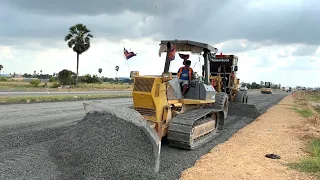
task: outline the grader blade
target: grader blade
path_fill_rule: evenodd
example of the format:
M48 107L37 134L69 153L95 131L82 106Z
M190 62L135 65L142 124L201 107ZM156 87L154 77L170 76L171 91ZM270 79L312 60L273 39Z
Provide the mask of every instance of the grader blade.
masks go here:
M146 135L152 144L153 147L154 161L155 159L154 170L157 174L158 173L160 166L160 157L161 145L161 141L156 132L148 122L148 121L144 120L142 116L136 111L128 107L110 106L110 104L106 104L99 101L94 101L90 103L83 103L86 113L98 112L111 114L116 116L124 120L132 123L139 127Z

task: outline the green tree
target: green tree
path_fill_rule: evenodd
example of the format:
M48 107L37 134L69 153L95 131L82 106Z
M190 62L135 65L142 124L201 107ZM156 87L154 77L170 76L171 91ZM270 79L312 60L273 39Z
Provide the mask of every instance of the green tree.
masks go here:
M102 72L102 68L100 68L98 69L99 75L100 78Z
M76 74L75 73L69 70L65 69L64 69L58 73L58 79L61 85L71 85L73 83L73 79L72 76Z
M3 69L3 65L0 64L0 77L1 75L1 70Z
M115 66L116 74L116 81L118 84L118 79L117 74L119 70L119 66Z
M81 24L77 24L69 28L69 35L68 33L65 37L65 41L67 42L69 48L72 48L75 53L76 51L77 57L77 63L76 82L76 88L78 85L78 77L79 59L79 55L80 55L85 52L90 48L90 38L93 38L93 35L89 33L91 32L85 25Z
M255 82L254 81L251 85L252 90L253 89L257 89L261 88L261 85L260 85Z

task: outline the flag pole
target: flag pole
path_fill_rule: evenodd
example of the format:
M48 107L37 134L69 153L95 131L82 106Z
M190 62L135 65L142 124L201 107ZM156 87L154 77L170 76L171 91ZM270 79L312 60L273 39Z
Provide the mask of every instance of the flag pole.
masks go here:
M127 62L127 64L129 72L129 76L130 78L130 73L131 73L129 65L128 60L123 53L124 60L125 59ZM125 49L125 47L122 48Z
M130 78L130 73L131 73L129 65L129 61L123 53L123 57L125 61L127 61L128 68L129 72L129 76Z
M128 60L127 59L127 63L129 72L129 76L130 76L130 72L131 73Z

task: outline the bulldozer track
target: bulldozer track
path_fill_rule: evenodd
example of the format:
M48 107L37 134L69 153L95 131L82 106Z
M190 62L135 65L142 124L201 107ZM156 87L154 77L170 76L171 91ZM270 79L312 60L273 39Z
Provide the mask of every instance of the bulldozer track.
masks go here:
M203 124L207 122L212 121L212 119L204 119L202 118L212 113L216 113L217 117L215 123L215 128L219 122L220 117L224 118L223 114L221 109L209 108L202 108L200 109L194 109L182 114L176 116L171 120L168 131L168 141L170 146L186 149L193 150L198 148L204 145L215 138L220 135L216 128L208 133L204 134L193 141L190 140L193 127Z

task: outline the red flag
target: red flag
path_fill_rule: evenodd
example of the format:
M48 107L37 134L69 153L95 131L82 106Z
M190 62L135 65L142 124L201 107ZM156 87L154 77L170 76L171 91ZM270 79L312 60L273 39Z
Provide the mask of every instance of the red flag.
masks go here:
M124 55L127 60L133 57L134 56L138 55L137 54L133 52L128 52L124 47Z
M176 47L176 45L172 45L171 48L172 49L168 52L169 60L171 61L175 59Z

